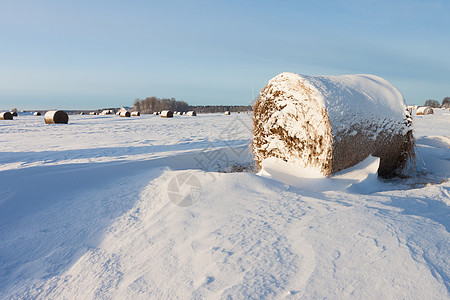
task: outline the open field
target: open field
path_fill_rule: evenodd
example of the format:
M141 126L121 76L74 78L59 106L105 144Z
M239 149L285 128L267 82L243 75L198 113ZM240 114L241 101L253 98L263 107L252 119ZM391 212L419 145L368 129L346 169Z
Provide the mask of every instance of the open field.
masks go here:
M20 116L11 121L0 121L0 298L83 299L101 298L132 299L167 298L264 298L447 299L450 295L450 112L437 110L435 115L413 116L418 155L417 171L410 178L380 181L372 173L377 160L371 160L347 173L312 181L274 169L262 174L252 172L228 173L220 172L253 165L249 147L251 139L251 114L182 116L166 119L151 115L132 118L121 118L114 116L70 116L69 125L45 125L42 117Z

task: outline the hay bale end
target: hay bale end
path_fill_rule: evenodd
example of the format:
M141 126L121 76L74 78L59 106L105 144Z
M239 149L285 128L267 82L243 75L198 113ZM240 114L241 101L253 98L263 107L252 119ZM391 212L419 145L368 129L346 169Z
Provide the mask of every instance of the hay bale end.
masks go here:
M174 114L173 111L168 110L165 110L161 111L161 117L164 118L172 118Z
M69 119L69 118L66 112L60 110L57 110L53 111L47 111L44 116L44 120L46 124L67 124Z
M9 112L1 112L0 115L0 120L13 120L13 114Z

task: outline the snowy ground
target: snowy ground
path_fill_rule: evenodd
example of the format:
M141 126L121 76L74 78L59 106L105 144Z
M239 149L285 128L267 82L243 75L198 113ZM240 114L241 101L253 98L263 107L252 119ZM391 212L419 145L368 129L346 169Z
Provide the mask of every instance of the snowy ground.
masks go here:
M377 160L370 158L352 171L329 178L302 179L300 174L282 173L272 165L260 175L249 173L221 173L216 170L231 170L230 164L247 165L251 163L249 152L251 116L247 114L183 116L167 119L151 115L133 118L119 118L115 116L70 116L69 125L44 125L42 117L19 116L14 121L0 121L0 298L26 299L159 298L263 298L448 299L450 295L450 112L437 111L435 115L414 116L419 157L418 172L413 178L381 182L372 175Z

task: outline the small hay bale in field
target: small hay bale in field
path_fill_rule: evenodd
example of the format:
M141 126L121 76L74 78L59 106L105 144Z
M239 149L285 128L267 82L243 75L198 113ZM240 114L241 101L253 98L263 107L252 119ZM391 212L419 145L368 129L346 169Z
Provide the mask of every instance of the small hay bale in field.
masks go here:
M120 117L131 117L131 113L128 111L121 111L120 113Z
M0 120L13 120L13 114L9 112L1 112L0 115Z
M41 113L39 112L34 112L33 115L36 116L41 116Z
M164 118L172 118L173 116L173 112L169 110L165 110L161 111L161 117Z
M154 113L153 111L153 115L159 115L160 113L155 111Z
M46 124L67 124L69 119L69 118L66 112L58 110L54 111L47 111L44 116L44 120Z
M98 115L98 113L96 112L91 112L88 114L93 115Z
M80 115L85 115L85 112L80 112L79 116Z
M196 112L194 111L188 111L187 114L189 116L197 116Z
M226 115L230 115L231 114L230 111L225 111L224 115L225 114Z
M380 157L379 176L388 177L401 174L409 162L414 162L414 140L412 132L412 119L407 111L401 93L387 81L379 77L371 75L317 76L308 76L291 73L283 73L271 79L262 90L255 104L253 114L254 134L252 145L256 161L260 167L264 158L275 157L305 167L312 167L317 169L323 174L327 176L359 163L370 155Z
M109 115L113 113L113 111L109 109L104 109L106 110L101 110L103 111L99 114L104 115Z
M424 107L419 107L416 112L416 115L423 115L434 114L434 112L433 108L432 108L428 106L422 106Z
M140 112L138 111L133 111L132 113L131 111L131 116L140 116Z

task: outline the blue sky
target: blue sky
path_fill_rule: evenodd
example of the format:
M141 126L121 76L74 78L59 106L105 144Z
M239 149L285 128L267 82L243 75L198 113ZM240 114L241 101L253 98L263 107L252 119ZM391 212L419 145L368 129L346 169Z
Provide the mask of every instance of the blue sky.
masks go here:
M46 1L0 0L0 110L15 107L22 109L84 109L132 105L135 98L144 98L148 96L171 97L196 105L207 104L226 104L235 105L252 103L252 89L256 95L269 79L282 72L287 71L310 75L373 74L386 78L400 90L409 104L422 104L427 99L441 100L450 94L450 0L409 1L282 1L110 1Z

